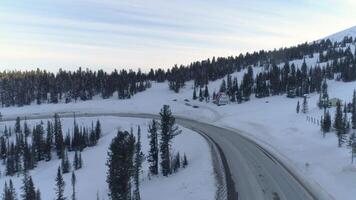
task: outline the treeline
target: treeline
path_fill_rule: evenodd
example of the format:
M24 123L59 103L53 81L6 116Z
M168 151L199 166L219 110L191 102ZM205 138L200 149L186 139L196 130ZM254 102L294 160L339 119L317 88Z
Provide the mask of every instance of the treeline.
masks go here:
M131 129L130 133L126 131L118 131L117 136L113 139L109 148L107 164L108 168L107 179L109 190L109 198L115 200L137 200L141 199L139 186L140 184L140 175L142 167L142 162L144 161L145 157L141 149L141 130L139 126L137 132L137 137L134 136L132 129ZM188 163L186 155L182 157L180 156L179 152L173 155L171 148L172 141L174 137L181 133L178 127L175 123L175 119L172 114L168 105L164 105L160 113L161 119L159 124L156 120L152 120L148 130L149 134L148 136L150 146L147 158L149 165L149 176L157 176L160 169L163 176L168 176L173 173L178 171L179 168L186 167Z
M318 52L320 62L333 61L331 73L343 72L342 80L347 81L354 80L354 70L349 67L344 67L352 60L348 59L342 61L338 60L343 57L351 57L352 53L350 49L345 49L346 45L356 41L351 37L346 37L343 41L333 43L329 40L323 40L311 43L306 43L293 47L276 49L272 51L266 51L262 50L257 52L242 54L238 56L222 57L215 58L194 62L188 65L175 66L168 70L156 69L152 69L147 73L122 70L108 73L101 70L95 71L79 69L75 72L60 70L56 73L51 73L44 70L39 70L22 72L16 71L8 71L0 72L0 99L2 107L28 105L34 102L38 104L47 103L70 102L80 100L84 101L92 99L94 95L99 95L103 98L109 98L116 92L119 99L124 99L129 98L138 92L143 91L151 86L150 81L162 82L168 80L170 89L178 92L184 85L186 81L195 80L195 86L204 87L210 81L214 81L236 71L240 71L250 66L271 66L297 59L309 58L314 57ZM266 79L262 76L258 79Z
M79 127L74 118L74 122L73 129L68 131L66 136L64 137L60 118L58 114L54 114L54 121L47 121L46 128L44 122L37 124L31 129L26 121L21 126L21 121L19 117L16 120L14 128L5 126L4 133L0 138L0 159L5 166L5 174L11 176L26 171L34 169L39 161L51 161L54 153L55 153L58 158L62 160L62 172L67 173L71 170L71 166L68 156L68 151L76 151L73 160L73 168L76 170L81 168L83 164L82 163L81 151L86 147L95 146L101 136L101 128L100 121L98 121L90 127Z
M46 126L42 121L31 129L26 120L22 123L18 116L13 128L5 126L3 134L0 138L0 159L5 166L5 174L10 176L22 174L23 176L20 198L26 200L41 200L41 194L39 188L36 189L32 178L29 174L29 170L36 168L38 162L43 161L47 162L53 160L53 153L61 160L61 164L58 168L57 175L55 179L56 183L55 190L57 200L64 200L68 198L64 196L64 191L65 183L62 174L68 173L72 171L71 181L72 189L71 200L77 200L75 188L76 182L75 170L82 168L83 164L81 153L86 147L95 146L102 135L101 125L99 119L89 127L79 126L74 116L73 129L68 131L65 137L63 133L61 119L57 113L52 121L48 120ZM2 198L4 200L15 200L19 198L16 192L11 179L5 183ZM75 151L72 163L69 160L68 151Z
M204 88L210 81L214 81L223 77L236 71L238 72L249 67L263 67L272 68L276 65L298 59L312 58L317 54L321 55L320 58L315 58L320 62L343 58L345 56L350 56L350 50L344 50L348 43L356 43L356 41L351 37L345 37L343 41L331 43L330 39L318 41L311 43L305 43L297 46L270 51L266 51L262 50L258 52L248 53L234 57L231 56L226 58L215 58L193 63L187 66L173 67L168 73L167 79L170 81L169 85L172 90L179 92L180 88L183 87L185 82L193 79L196 87ZM259 78L263 80L263 77Z
M92 99L96 95L101 95L102 98L110 98L116 91L119 99L127 99L137 93L145 90L151 86L151 84L149 80L158 79L159 75L153 75L141 73L140 71L136 72L123 70L119 72L116 70L109 74L101 70L94 72L90 70L83 70L80 68L75 72L60 70L56 74L48 72L44 70L28 71L24 72L16 71L8 71L0 72L0 102L3 107L28 105L34 102L38 104L47 103L54 103L63 102L68 103L74 101L81 100L83 101Z
M344 49L340 48L339 47L338 54L334 59L325 63L322 67L318 64L315 66L308 66L306 61L304 60L300 68L296 67L294 63L285 62L284 64L280 64L279 66L275 63L265 66L263 71L255 75L254 72L253 67L249 66L242 79L239 83L237 77L232 77L229 73L226 79L223 78L219 91L227 94L232 102L236 102L240 103L249 100L252 93L257 98L261 98L273 95L278 95L287 94L287 97L293 98L297 96L302 97L307 94L315 92L321 93L322 89L322 84L324 80L335 80L347 82L356 80L356 53L351 53L350 46ZM202 88L199 85L194 88L193 95L193 99L196 99L196 91L200 90L199 95L199 100L203 100L203 94L205 99L208 99L202 92ZM330 50L326 53L321 53L325 56L330 55ZM207 85L205 85L205 91L208 91ZM213 95L214 100L216 94L214 90Z

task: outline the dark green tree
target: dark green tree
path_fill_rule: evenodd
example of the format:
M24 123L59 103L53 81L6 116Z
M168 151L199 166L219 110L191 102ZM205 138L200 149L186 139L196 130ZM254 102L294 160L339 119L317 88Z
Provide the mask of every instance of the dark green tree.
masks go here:
M149 170L152 175L157 175L158 173L158 169L159 165L158 161L159 157L159 153L158 134L158 126L156 121L154 120L153 119L151 123L149 126L148 130L149 136L148 134L150 149L149 148L148 158L149 166Z
M172 115L172 113L169 106L168 105L164 105L160 112L161 122L160 124L161 128L160 146L161 160L161 168L163 176L168 176L171 172L171 164L170 149L171 143L174 137L181 133L181 132L178 127L175 123L175 119Z
M131 180L133 173L134 169L133 162L133 158L135 151L135 137L131 134L126 131L118 131L117 135L112 141L109 148L108 155L107 163L108 168L107 177L107 181L109 189L109 195L110 199L115 200L131 200Z
M142 168L142 164L144 160L144 155L141 149L141 131L140 126L138 126L137 139L137 141L135 145L135 149L134 164L134 185L135 187L133 193L133 200L139 200L141 199L139 185L140 187L140 175Z
M64 200L67 198L64 195L65 183L62 175L62 171L60 167L58 167L56 179L55 178L56 183L55 192L56 192L56 196L55 200Z

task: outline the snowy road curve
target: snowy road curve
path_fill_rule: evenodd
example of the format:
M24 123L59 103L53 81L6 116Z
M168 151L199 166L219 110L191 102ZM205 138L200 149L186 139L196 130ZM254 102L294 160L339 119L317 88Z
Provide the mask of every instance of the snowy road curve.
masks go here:
M205 123L179 117L177 117L177 123L185 127L193 130L208 137L213 141L220 151L225 170L228 193L227 199L232 200L238 199L241 200L261 200L265 199L272 200L300 200L319 199L309 188L305 186L301 180L295 175L276 158L264 149L254 142L244 137L237 132ZM76 113L77 117L115 116L122 117L147 118L158 118L158 115L146 114L110 113ZM33 115L25 117L28 119L38 119L51 118L53 115ZM60 115L63 117L73 117L68 113ZM10 117L3 120L15 120Z

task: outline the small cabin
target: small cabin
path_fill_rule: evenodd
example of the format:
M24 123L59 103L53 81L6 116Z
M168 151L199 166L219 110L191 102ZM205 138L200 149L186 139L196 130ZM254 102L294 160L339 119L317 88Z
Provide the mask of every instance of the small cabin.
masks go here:
M214 100L215 104L219 105L217 106L224 105L225 105L229 103L229 99L228 95L225 94L227 93L220 92L218 93L217 93Z

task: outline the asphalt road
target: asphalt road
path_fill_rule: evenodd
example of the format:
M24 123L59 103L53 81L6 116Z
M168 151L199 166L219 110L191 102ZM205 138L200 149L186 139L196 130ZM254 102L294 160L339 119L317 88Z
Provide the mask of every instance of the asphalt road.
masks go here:
M198 132L204 135L213 141L220 151L226 174L227 192L227 199L232 200L238 199L243 200L300 200L319 199L309 188L303 185L302 181L287 168L276 158L264 149L254 142L244 137L237 132L205 123L183 118L177 118L177 123L185 127ZM147 118L157 118L157 115L145 114L103 113L87 114L86 113L76 114L77 117L90 116L115 116L124 117ZM40 119L53 117L48 115L27 116L27 119ZM62 114L62 117L70 117L73 115L67 114ZM14 120L9 118L3 120Z

